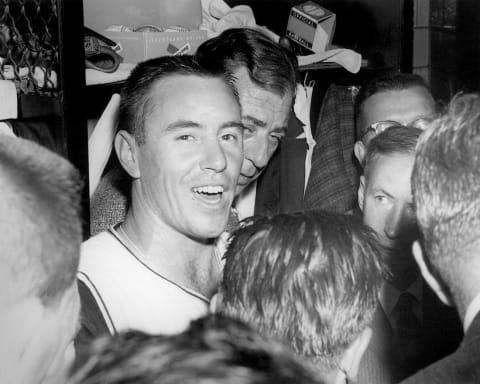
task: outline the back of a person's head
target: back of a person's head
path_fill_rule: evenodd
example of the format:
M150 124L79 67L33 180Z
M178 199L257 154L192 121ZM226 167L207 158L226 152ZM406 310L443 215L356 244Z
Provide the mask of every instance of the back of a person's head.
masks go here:
M138 143L141 144L145 142L145 136L144 127L145 119L151 108L148 103L150 94L154 88L158 86L159 82L168 77L181 76L217 77L225 79L226 84L230 86L235 96L236 94L231 77L223 71L223 69L215 65L207 65L210 63L200 63L193 55L180 55L178 56L164 56L148 60L140 63L134 68L122 87L120 109L119 108L118 130L123 130L135 136Z
M80 193L81 183L78 173L67 160L30 141L2 136L0 140L0 231L2 238L0 242L0 348L0 383L65 384L70 366L74 358L73 339L78 322L79 300L75 279L78 265L82 232L80 216Z
M367 147L363 165L364 174L368 181L368 176L372 162L380 156L409 155L414 156L419 138L423 131L421 129L409 126L396 125L389 128L375 136L369 143Z
M265 384L276 383L321 384L320 380L315 377L313 372L296 357L290 349L279 343L265 338L241 322L219 315L212 315L193 322L188 330L178 335L168 336L154 336L134 331L116 335L112 338L99 339L83 352L89 357L85 364L72 377L71 384L152 384L156 383L167 384Z
M412 178L412 186L418 221L423 235L423 242L426 254L433 267L453 290L458 292L468 279L465 272L476 274L478 280L480 273L477 260L480 249L480 96L476 94L461 94L454 97L445 112L431 123L424 135L420 138Z
M415 74L394 72L389 74L379 76L371 80L361 87L360 90L355 99L355 107L356 111L355 115L358 116L366 100L372 96L382 92L395 91L399 91L417 87L424 88L431 96L431 92L429 87L421 76Z
M0 232L2 236L0 243L0 265L2 286L1 290L2 303L13 299L20 300L28 295L39 298L44 305L53 305L74 282L78 264L80 244L82 240L82 231L80 217L80 202L79 193L81 185L78 173L67 160L32 142L23 139L2 137L0 141L0 183L2 187L0 193Z
M216 37L205 41L197 50L196 55L199 60L206 63L215 63L225 71L232 73L240 67L245 67L248 71L251 80L259 87L277 94L283 97L286 93L295 94L298 67L295 55L290 51L283 47L261 31L249 28L233 28L225 31Z
M339 360L351 344L366 328L372 318L382 278L383 265L377 241L373 232L361 223L360 218L318 211L311 211L293 214L283 214L269 218L256 218L235 233L226 255L226 263L223 282L219 288L217 310L246 322L257 328L264 334L276 337L290 344L297 353L322 369L333 370L339 366Z

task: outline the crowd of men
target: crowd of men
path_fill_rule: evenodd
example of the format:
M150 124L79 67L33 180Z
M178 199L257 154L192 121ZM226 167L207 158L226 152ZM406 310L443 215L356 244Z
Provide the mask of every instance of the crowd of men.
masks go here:
M351 154L359 161L358 209L338 214L338 207L291 209L270 198L272 185L280 185L278 167L269 168L290 127L298 81L296 60L290 51L253 29L230 29L201 45L194 56L161 57L138 64L123 86L114 146L119 169L128 180L129 196L122 196L106 181L95 193L107 195L108 209L118 211L118 218L82 244L79 192L82 186L78 173L65 159L30 141L9 136L0 138L1 220L2 240L0 244L1 304L0 383L8 383L291 383L480 383L480 129L480 95L463 93L452 98L446 109L439 111L427 85L418 75L395 73L376 78L362 87L355 104L356 141ZM301 155L311 178L321 171L305 149ZM299 183L308 200L307 175Z

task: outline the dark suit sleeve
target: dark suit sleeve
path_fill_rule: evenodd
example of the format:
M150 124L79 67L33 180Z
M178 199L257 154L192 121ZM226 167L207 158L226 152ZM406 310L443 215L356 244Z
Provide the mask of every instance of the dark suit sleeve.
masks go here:
M358 175L353 158L353 147L355 142L353 103L351 93L347 88L332 84L327 91L323 100L315 132L316 145L313 152L310 176L306 190L304 204L306 209L322 209L333 212L343 213L353 210L357 205L357 195Z
M391 369L391 362L387 361L388 357L388 354L382 353L373 346L369 346L365 352L364 356L362 357L356 382L359 384L392 384L395 382L393 376Z
M395 365L389 352L390 348L390 341L392 337L391 330L386 315L381 307L378 303L370 327L372 330L372 337L361 361L357 378L358 384L391 384L395 383L393 369Z
M307 147L305 139L297 139L297 136L303 132L302 124L292 112L290 117L286 134L278 149L270 160L264 173L258 178L255 205L255 215L267 215L299 211L303 209L304 179L305 181L305 156Z

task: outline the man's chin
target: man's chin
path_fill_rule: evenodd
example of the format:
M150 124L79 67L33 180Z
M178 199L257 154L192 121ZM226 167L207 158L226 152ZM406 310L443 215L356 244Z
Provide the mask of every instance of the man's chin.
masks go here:
M214 239L221 235L224 232L228 222L228 214L216 217L209 217L202 220L199 216L195 222L191 224L190 231L190 237L194 238L202 242L208 241L210 239Z
M384 252L385 255L388 259L402 257L402 258L407 257L413 257L412 250L412 245L410 244L402 244L394 245L388 244L390 245L382 245Z
M420 273L419 269L412 255L412 258L401 262L397 262L390 260L386 260L389 272L387 277L387 281L398 287L403 288L407 287L417 279Z

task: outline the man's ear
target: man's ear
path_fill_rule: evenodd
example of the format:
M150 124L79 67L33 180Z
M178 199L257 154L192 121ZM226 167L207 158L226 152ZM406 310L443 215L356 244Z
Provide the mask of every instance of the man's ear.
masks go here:
M358 337L347 349L342 358L340 363L340 367L345 371L347 375L350 380L355 380L356 376L357 376L361 360L368 346L372 336L372 332L371 328L367 327Z
M140 173L138 157L138 145L134 137L129 133L121 129L116 135L114 144L116 153L119 160L121 164L124 169L131 177L135 179L140 177Z
M365 176L361 175L360 180L358 191L358 204L361 211L363 212L364 197L365 189Z
M452 302L451 301L439 282L434 276L429 269L426 262L423 250L418 240L415 240L412 246L412 252L415 259L418 265L422 275L425 280L430 287L444 304L451 306Z
M361 167L363 168L363 161L365 157L366 152L366 148L363 142L360 140L361 141L357 141L354 145L354 153Z

